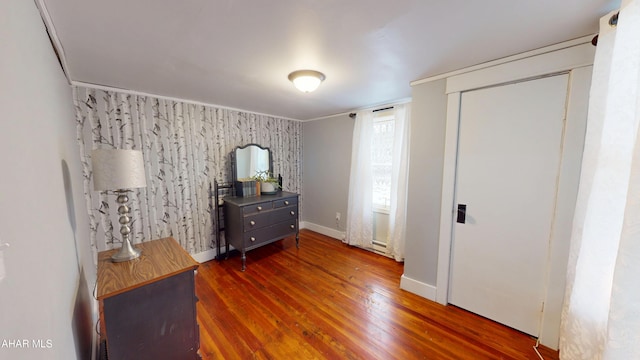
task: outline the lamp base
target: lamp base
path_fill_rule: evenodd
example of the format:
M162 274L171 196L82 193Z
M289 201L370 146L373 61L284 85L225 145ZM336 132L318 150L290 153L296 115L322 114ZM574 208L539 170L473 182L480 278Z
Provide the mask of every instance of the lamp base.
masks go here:
M137 258L141 256L142 251L139 249L133 247L128 239L123 241L121 249L115 254L111 258L112 262L123 262L132 260Z

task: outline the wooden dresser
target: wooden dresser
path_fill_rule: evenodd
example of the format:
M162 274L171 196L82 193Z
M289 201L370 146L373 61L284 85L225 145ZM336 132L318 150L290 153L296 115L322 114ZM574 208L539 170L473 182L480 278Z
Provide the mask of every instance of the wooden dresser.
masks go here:
M101 334L106 340L108 358L112 360L129 359L199 359L199 331L196 314L196 302L194 273L199 264L172 238L165 238L135 245L143 251L140 258L125 262L113 263L109 257L118 250L101 251L98 256L97 295L100 306Z
M226 197L224 202L225 235L227 246L230 244L241 252L242 270L246 270L246 251L262 246L289 236L296 235L296 246L299 246L299 221L298 194L282 191L272 195L264 195L248 197Z

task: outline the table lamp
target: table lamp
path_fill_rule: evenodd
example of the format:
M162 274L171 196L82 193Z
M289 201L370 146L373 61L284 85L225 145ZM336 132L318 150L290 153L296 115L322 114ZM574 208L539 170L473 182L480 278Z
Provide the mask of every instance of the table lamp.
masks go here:
M119 251L111 257L113 262L124 262L138 258L141 254L141 250L133 247L130 241L131 228L128 226L131 221L127 204L129 199L127 195L128 189L146 187L146 180L145 176L142 152L137 150L97 149L92 151L93 186L95 191L106 191L111 190L118 195L117 197L120 228L120 233L122 236L122 245Z

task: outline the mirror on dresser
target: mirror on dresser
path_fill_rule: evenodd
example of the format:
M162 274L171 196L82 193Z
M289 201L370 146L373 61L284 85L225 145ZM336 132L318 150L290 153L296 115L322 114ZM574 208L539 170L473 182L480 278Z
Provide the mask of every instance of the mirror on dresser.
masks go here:
M236 147L230 154L232 179L232 183L234 186L234 194L237 196L253 196L261 194L276 194L282 187L282 179L279 175L276 177L273 171L273 163L270 149L256 144L248 144L248 145Z
M267 147L263 147L257 144L248 144L246 145L236 147L231 153L231 162L233 181L240 179L246 179L255 176L258 172L262 172L266 171L271 174L273 173L271 150Z

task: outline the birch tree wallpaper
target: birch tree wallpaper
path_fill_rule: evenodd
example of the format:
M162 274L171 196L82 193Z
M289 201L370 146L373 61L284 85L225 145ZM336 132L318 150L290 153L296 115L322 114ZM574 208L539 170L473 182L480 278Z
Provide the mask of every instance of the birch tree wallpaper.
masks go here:
M214 248L210 184L215 180L225 182L231 179L230 153L235 147L255 143L272 150L274 173L283 175L283 190L300 193L301 187L302 127L300 122L251 113L156 98L73 86L73 95L77 126L77 139L82 163L86 204L90 220L91 245L94 252L120 247L121 241L119 229L116 199L112 193L93 191L91 160L91 149L105 148L142 150L148 187L132 190L129 196L132 215L132 242L135 243L172 236L190 253L195 254Z

